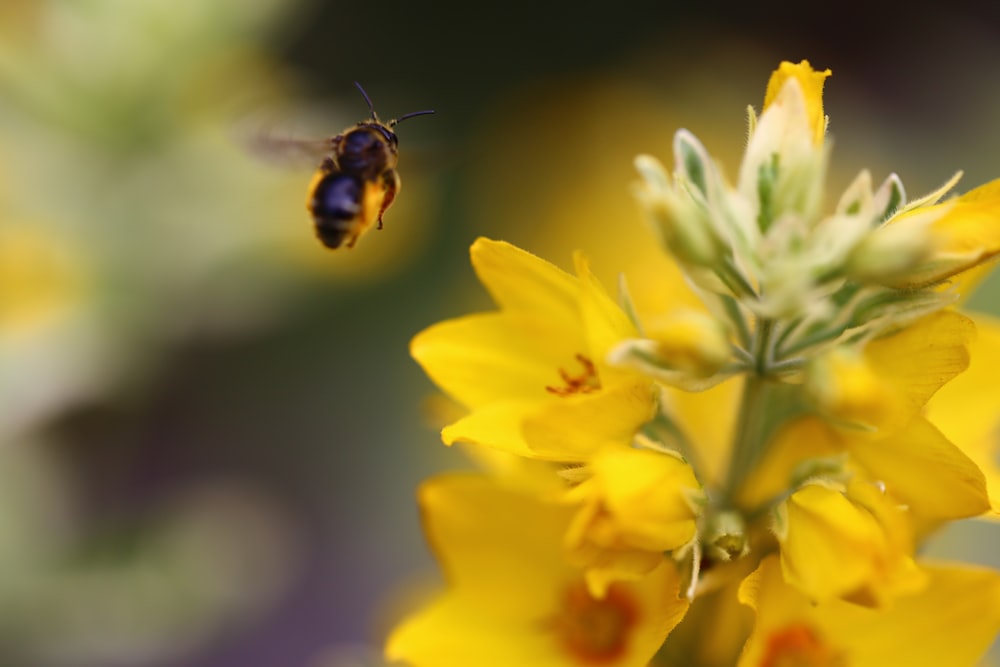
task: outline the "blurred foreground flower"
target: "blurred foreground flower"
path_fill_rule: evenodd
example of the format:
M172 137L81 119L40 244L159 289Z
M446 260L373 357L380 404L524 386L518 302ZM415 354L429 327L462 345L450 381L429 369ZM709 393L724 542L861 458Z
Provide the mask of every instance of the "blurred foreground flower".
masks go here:
M83 3L41 0L0 5L0 275L0 663L23 665L149 664L179 658L274 603L294 565L285 521L257 497L227 486L192 495L140 527L149 514L129 504L129 527L75 513L81 503L60 496L80 480L55 475L44 457L45 442L72 436L81 450L89 430L52 425L75 408L114 405L126 394L131 407L148 397L136 389L167 361L171 345L196 333L233 334L270 319L291 286L304 287L309 273L295 248L313 249L304 212L298 228L287 220L301 209L302 175L279 179L233 141L233 117L248 106L255 107L277 86L276 70L261 48L262 39L295 4L266 0L205 3L195 0L99 0Z
M94 389L99 373L96 314L98 300L96 292L94 258L84 249L68 241L46 225L7 220L0 217L0 370L0 443L27 428L66 402Z
M299 556L298 539L283 513L253 487L229 483L184 488L141 522L102 521L99 533L84 531L80 500L68 491L68 476L39 441L20 441L0 451L0 662L7 664L71 667L155 664L188 656L225 632L253 623L287 591Z
M933 395L968 368L976 324L953 309L988 260L1000 251L1000 185L994 182L942 203L957 177L930 195L911 201L894 173L875 188L867 170L859 174L828 213L823 209L829 148L821 90L828 75L803 63L782 63L769 80L761 114L750 111L750 137L736 184L729 184L699 141L684 129L675 135L673 175L648 155L635 161L643 180L635 192L663 247L681 269L700 306L684 295L650 313L635 306L662 286L623 283L615 305L576 253L576 278L508 244L480 239L472 247L473 264L501 311L442 322L415 337L412 352L431 378L470 412L443 430L443 437L539 460L558 485L518 479L528 468L497 467L490 476L431 480L421 494L427 531L447 573L449 589L440 600L404 622L389 639L388 656L422 667L467 664L696 664L697 642L733 633L732 649L703 664L733 664L742 645L741 665L973 665L1000 629L1000 573L956 564L925 564L916 555L921 540L942 523L990 512L987 479L977 461L987 461L992 443L985 422L952 441L929 419L962 402L934 404ZM753 610L751 630L724 626L726 599ZM961 387L973 398L996 384L984 376ZM711 598L720 614L684 613ZM662 572L670 572L672 594L665 594ZM653 655L668 632L660 659Z

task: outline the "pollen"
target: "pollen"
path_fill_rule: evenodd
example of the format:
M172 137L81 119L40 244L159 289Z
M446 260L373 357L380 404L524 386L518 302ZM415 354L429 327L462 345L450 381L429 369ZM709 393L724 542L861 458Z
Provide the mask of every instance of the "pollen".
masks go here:
M638 620L637 608L633 600L624 589L612 585L605 597L600 599L592 598L582 581L568 589L565 593L558 616L554 620L554 628L561 645L582 665L602 665L611 663L621 658L627 649L630 630L634 627Z
M845 656L824 642L812 628L807 625L800 624L783 627L770 635L767 648L759 667L844 667L848 664Z
M564 386L553 386L549 385L545 386L546 391L561 397L565 397L580 393L589 393L600 389L600 383L595 365L592 360L582 354L576 354L575 358L583 368L583 372L578 375L572 375L563 368L559 368L558 372Z

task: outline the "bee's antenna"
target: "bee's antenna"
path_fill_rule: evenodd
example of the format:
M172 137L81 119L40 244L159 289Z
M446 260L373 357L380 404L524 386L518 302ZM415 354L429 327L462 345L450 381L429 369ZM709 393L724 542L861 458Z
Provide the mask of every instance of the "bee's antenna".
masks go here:
M421 110L423 111L411 112L403 115L396 119L391 120L388 124L391 127L406 119L411 118L416 116L433 114L436 112L433 110Z
M372 103L369 97L361 85L361 84L355 81L355 85L358 89L362 95L367 104L372 116L372 120L378 120Z
M403 120L413 117L422 115L426 115L435 113L435 110L424 110L415 112L408 113L396 119L391 120L386 124L390 127L392 127ZM378 119L372 103L368 95L361 85L361 84L355 81L355 85L361 93L368 106L371 113L372 119L377 121Z

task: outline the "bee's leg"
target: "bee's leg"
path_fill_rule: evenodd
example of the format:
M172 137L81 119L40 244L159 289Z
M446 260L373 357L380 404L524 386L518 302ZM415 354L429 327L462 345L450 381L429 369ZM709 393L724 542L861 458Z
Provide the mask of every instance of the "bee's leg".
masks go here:
M378 222L377 229L381 230L383 227L382 217L393 201L400 187L400 180L394 168L382 173L382 179L385 190L385 192L377 218Z

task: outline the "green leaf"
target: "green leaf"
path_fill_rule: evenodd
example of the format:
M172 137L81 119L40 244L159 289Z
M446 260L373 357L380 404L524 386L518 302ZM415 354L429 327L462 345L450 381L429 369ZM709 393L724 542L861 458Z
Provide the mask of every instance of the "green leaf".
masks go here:
M675 157L678 168L685 177L697 190L701 195L704 201L708 202L709 196L708 180L709 176L709 157L704 148L692 134L685 130L681 130L676 133L674 143Z
M906 204L906 196L904 187L900 179L897 174L894 173L889 175L879 188L875 195L875 200L876 206L880 209L875 219L875 224L881 224L887 220L898 210Z
M758 171L758 179L757 188L760 207L758 218L758 227L765 234L774 220L774 210L773 199L779 172L779 153L773 153L770 161L762 163Z

